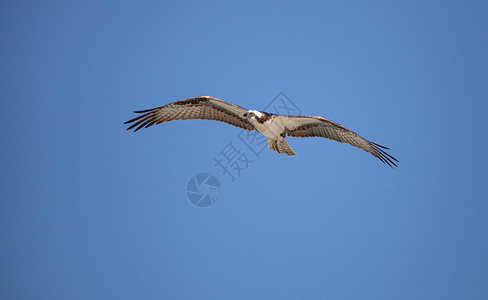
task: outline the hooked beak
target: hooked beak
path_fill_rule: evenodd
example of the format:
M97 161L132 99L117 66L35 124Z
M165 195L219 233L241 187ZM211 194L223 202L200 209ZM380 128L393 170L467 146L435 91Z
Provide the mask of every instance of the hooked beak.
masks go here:
M242 116L247 117L248 117L248 112L247 112Z

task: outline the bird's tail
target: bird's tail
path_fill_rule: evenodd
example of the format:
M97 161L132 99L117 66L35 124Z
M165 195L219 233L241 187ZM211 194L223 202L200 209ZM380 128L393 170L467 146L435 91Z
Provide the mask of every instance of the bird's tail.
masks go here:
M284 138L280 137L276 139L272 139L268 138L268 145L270 149L276 151L281 154L281 153L285 153L290 156L296 156L296 154L291 148Z

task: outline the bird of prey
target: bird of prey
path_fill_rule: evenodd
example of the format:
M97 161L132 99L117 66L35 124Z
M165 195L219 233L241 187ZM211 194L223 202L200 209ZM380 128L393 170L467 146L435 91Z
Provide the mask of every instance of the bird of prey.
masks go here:
M221 121L250 131L256 130L268 138L268 146L272 150L292 156L296 155L285 139L286 135L294 137L322 137L351 145L370 153L391 167L396 166L397 159L385 152L388 148L367 140L344 126L320 116L280 115L256 110L248 110L234 104L209 96L202 96L176 101L157 108L139 111L134 111L140 115L124 123L128 124L133 123L126 129L137 131L142 128L146 128L156 124L176 120L199 119Z

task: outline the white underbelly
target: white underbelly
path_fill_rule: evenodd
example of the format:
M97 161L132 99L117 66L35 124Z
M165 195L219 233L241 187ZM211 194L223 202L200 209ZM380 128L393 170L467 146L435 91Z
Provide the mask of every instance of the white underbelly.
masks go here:
M274 139L278 138L285 128L284 124L279 120L275 119L271 119L263 123L260 123L255 120L252 120L257 130L262 134L272 139Z

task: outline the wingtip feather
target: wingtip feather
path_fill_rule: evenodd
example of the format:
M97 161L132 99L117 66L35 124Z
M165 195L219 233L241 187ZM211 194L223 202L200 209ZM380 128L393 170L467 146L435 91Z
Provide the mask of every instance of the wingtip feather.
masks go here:
M398 165L394 162L399 162L397 159L385 151L386 150L391 150L388 148L380 145L370 141L368 141L373 148L374 148L374 152L371 152L373 155L392 168L397 167L398 169Z

